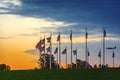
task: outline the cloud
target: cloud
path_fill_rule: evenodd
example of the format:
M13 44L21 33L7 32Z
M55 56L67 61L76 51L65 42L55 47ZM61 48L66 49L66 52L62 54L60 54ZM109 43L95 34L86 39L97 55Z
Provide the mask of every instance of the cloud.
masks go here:
M6 13L14 11L20 9L21 5L22 7L22 2L19 0L0 0L0 8L3 10L0 10L0 15L2 13Z
M21 0L23 4L23 10L24 14L20 13L23 15L25 14L28 15L32 15L30 16L35 15L42 16L51 17L62 20L73 21L83 21L83 22L85 21L90 22L88 21L94 22L101 23L99 22L105 23L110 21L109 18L110 20L115 22L116 20L118 23L117 19L115 19L119 13L119 5L120 1L115 0L107 1L102 0L98 1L94 0L93 1L85 0L86 1L81 0L83 1L79 0L81 1L76 0L72 1L74 0L63 0L59 1L54 0L50 1L46 0L42 1L44 0L33 0L35 1L27 0ZM114 14L117 14L115 15L113 16L115 17L110 17ZM32 7L29 6L33 5L32 6ZM27 8L24 8L25 7ZM28 11L25 11L26 10Z
M25 36L39 36L39 33L34 33L30 34L20 34L18 35Z
M25 53L33 54L34 55L38 55L39 51L36 49L32 49L30 50L26 50Z
M64 43L65 42L69 42L69 41L68 37L69 38L70 31L72 28L73 34L74 42L80 42L84 43L85 35L85 27L88 27L88 34L89 40L87 41L101 41L102 39L103 31L101 27L98 27L102 25L99 25L91 23L81 23L69 22L59 21L49 18L40 18L28 17L17 15L5 14L7 15L1 15L0 17L1 17L0 21L2 26L1 27L1 32L3 35L1 36L4 36L4 34L11 35L13 35L11 36L18 34L16 35L27 36L41 36L41 37L45 35L49 35L51 33L53 34L54 42L56 42L56 37L57 39L58 32L61 32L62 38ZM110 33L108 28L106 28L107 32L107 38L108 36L107 40L111 40L109 39L115 40L119 40L119 35L114 34ZM1 37L1 39L9 39L9 37ZM95 26L98 26L96 29ZM7 21L7 25L6 23Z
M10 39L15 37L0 37L0 39Z
M20 10L16 10L16 12L12 12L11 14L15 14L24 16L29 17L40 19L42 18L55 23L50 24L46 22L48 24L41 24L42 27L51 27L57 24L57 26L64 26L63 25L70 26L68 27L74 29L76 28L76 30L79 30L86 27L88 27L92 30L93 29L95 29L99 27L97 26L98 24L100 29L101 27L102 29L103 25L107 28L107 30L114 34L120 34L119 29L119 24L120 26L119 20L120 22L119 13L119 4L120 2L115 0L107 1L102 0L100 1L91 1L87 0L83 1L74 0L76 1L68 0L64 0L60 1L52 0L52 2L47 0L33 0L35 1L29 0L18 0L16 1L20 3L18 4L14 2L13 4L21 6L21 8ZM56 23L53 21L60 21L60 23ZM3 11L2 9L2 13L9 12L7 11ZM76 33L80 31L75 31ZM65 21L67 23L64 23ZM49 26L46 25L49 24ZM59 31L60 27L58 29ZM68 23L70 24L65 24ZM57 1L57 5L56 3ZM32 4L32 8L31 6ZM31 21L30 23L32 23ZM62 21L63 23L61 23ZM76 24L77 22L77 26ZM73 28L74 26L75 28ZM42 32L44 32L43 30ZM81 25L78 25L79 24Z
M10 10L0 9L0 13L5 13L10 12Z
M22 4L20 0L1 0L0 3L0 7L3 8L13 8L22 6Z
M42 33L50 31L49 29L53 30L51 31L54 32L54 28L60 27L62 26L66 27L68 26L77 25L77 23L71 23L73 22L68 23L70 22L59 21L49 18L50 19L46 18L39 18L29 17L17 15L7 14L2 14L1 16L0 14L1 19L0 17L1 30L2 36L7 35L14 35L18 34L22 35L31 36L38 35L38 33L42 32ZM32 28L35 29L37 30L35 31L33 31ZM6 23L7 21L7 25Z

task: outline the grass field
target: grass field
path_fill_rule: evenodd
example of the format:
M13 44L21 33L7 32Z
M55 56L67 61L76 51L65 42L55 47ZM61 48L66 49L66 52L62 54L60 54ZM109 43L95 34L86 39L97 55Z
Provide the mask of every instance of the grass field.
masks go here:
M59 70L55 69L49 70L21 70L5 71L0 71L0 80L120 80L120 68L115 68L113 69L67 69Z

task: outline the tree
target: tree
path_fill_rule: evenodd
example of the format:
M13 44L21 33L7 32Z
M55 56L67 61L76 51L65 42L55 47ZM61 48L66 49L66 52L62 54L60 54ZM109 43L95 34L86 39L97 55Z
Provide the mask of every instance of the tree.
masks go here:
M10 66L9 66L5 64L0 64L0 70L10 70Z
M85 68L86 66L86 61L83 61L79 59L77 59L77 68ZM72 68L70 67L75 68L76 68L76 64L74 63L71 64L73 65L68 64L68 68ZM88 68L92 68L92 67L88 62L89 67L88 65Z
M50 54L42 54L39 60L39 64L41 64L41 67L40 65L41 69L49 69L50 63ZM56 63L58 62L54 61L55 58L52 54L51 56L51 60L52 68L56 69L57 67L57 65L60 66ZM44 59L45 59L45 60L44 61Z

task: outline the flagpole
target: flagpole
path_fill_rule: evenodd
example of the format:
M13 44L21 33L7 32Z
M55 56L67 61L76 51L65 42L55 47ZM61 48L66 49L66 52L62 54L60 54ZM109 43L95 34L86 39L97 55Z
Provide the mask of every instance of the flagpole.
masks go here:
M58 68L58 49L57 51L57 70ZM57 45L57 50L58 48L58 43Z
M42 66L41 61L41 50L39 48L39 59L40 63L39 66L41 70L41 64ZM41 38L40 36L40 40L41 42Z
M46 46L44 49L44 70L45 68L45 50ZM45 42L45 35L44 38L44 47L46 43Z
M114 56L113 58L113 68L114 66Z
M88 63L87 58L87 27L86 30L86 36L85 34L86 38L86 45L85 43L86 47L85 46L86 53L85 57L86 61L86 69L87 67L87 61Z
M89 49L87 52L87 61L89 64Z
M59 68L61 68L61 38L59 41ZM59 31L59 35L60 37L60 33Z
M41 57L40 59L41 53L39 49L39 66L41 70Z
M100 58L100 66L101 64L101 56Z
M77 68L77 46L76 48L76 70Z
M72 67L72 29L71 32L70 36L71 34L71 69Z
M114 59L115 55L114 50L113 48L113 56L112 54L113 60L113 68L114 66Z
M100 51L100 66L101 64L101 49Z
M66 47L66 70L67 68L67 45Z
M103 26L103 64L105 67L105 30Z
M50 38L50 69L52 69L52 64L51 66L52 62L51 60L52 50L52 32L50 35L51 40Z

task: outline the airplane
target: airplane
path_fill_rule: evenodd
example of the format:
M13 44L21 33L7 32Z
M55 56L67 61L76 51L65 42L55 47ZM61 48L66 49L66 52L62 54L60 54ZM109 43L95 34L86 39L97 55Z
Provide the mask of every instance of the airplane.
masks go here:
M115 47L108 47L105 49L116 49L116 45Z

